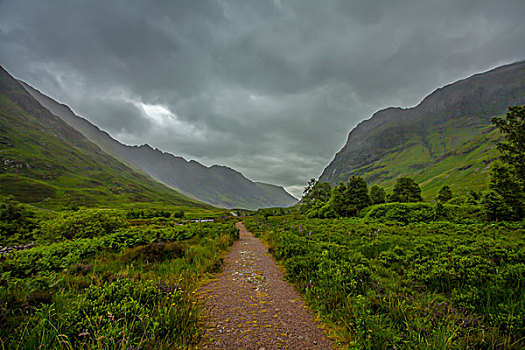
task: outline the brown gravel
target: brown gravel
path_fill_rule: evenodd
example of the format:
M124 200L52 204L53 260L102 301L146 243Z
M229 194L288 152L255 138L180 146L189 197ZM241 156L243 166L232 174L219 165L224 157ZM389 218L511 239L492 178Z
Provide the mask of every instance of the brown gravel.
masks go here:
M225 259L223 270L212 282L199 289L199 298L204 302L207 319L207 328L197 349L252 349L259 350L282 349L332 349L333 345L320 328L321 324L315 321L312 313L307 309L301 296L284 279L282 272L267 252L267 248L263 244L244 228L241 222L236 225L240 230L240 240L235 243Z

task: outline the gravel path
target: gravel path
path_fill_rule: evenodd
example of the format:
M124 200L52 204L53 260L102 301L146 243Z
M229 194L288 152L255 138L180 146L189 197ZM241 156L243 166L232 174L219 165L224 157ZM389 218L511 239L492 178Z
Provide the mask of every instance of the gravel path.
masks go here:
M208 319L207 328L198 349L252 349L259 350L282 349L333 349L333 344L319 328L321 324L314 321L314 316L306 307L300 295L291 285L284 281L283 273L269 255L265 246L243 227L242 222L236 225L240 230L240 240L235 243L225 259L225 264L221 273L217 275L216 279L199 290L199 297L204 303L205 307L204 311Z

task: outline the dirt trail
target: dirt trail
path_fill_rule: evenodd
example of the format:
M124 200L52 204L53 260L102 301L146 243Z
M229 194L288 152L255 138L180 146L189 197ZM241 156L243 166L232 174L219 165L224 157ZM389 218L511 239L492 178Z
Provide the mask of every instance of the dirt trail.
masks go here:
M282 349L332 349L333 345L319 328L320 324L314 321L314 316L306 307L300 295L284 279L282 272L267 252L267 248L263 244L244 228L241 222L236 225L240 230L240 240L235 243L225 259L225 264L221 273L216 276L216 280L202 287L199 292L199 296L204 302L206 315L208 319L207 328L198 349L254 349L259 350Z

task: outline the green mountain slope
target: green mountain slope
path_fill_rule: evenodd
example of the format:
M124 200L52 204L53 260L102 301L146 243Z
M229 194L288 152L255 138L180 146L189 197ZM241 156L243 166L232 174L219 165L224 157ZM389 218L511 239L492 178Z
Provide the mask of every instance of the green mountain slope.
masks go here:
M326 181L332 184L345 181L352 175L362 175L369 184L378 184L388 189L392 188L396 178L400 176L411 176L421 185L423 196L432 199L443 184L447 184L460 193L470 189L481 190L487 187L490 174L490 164L497 156L495 145L501 135L491 125L490 119L494 116L504 115L508 107L512 105L525 104L525 62L519 62L491 70L440 88L428 96L416 107L407 109L397 108L389 108L376 113L369 119L362 122L351 131L346 144L322 173L319 181Z
M296 203L297 199L292 196L281 186L253 182L237 171L228 167L215 165L207 167L195 161L188 161L183 158L153 148L148 145L136 146L124 145L85 119L74 114L69 107L57 102L24 82L20 82L24 87L39 103L85 136L103 150L132 167L173 188L192 197L219 207L255 209L268 207L285 206L290 206Z
M0 195L13 195L18 200L30 203L36 203L49 208L73 205L97 205L106 206L119 203L142 202L209 208L209 206L181 194L130 168L102 151L81 134L43 107L12 77L0 66Z

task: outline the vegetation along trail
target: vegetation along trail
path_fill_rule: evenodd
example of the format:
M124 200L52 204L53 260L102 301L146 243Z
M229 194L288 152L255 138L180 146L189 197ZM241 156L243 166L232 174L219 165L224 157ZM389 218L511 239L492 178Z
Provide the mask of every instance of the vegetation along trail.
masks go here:
M285 280L282 272L267 252L267 248L261 242L245 229L241 222L236 225L240 230L240 240L235 243L226 257L223 270L214 281L202 287L200 291L200 298L204 301L207 318L207 328L199 346L200 349L331 349L333 345L322 332L320 323L314 321L314 315L307 310L302 298Z

